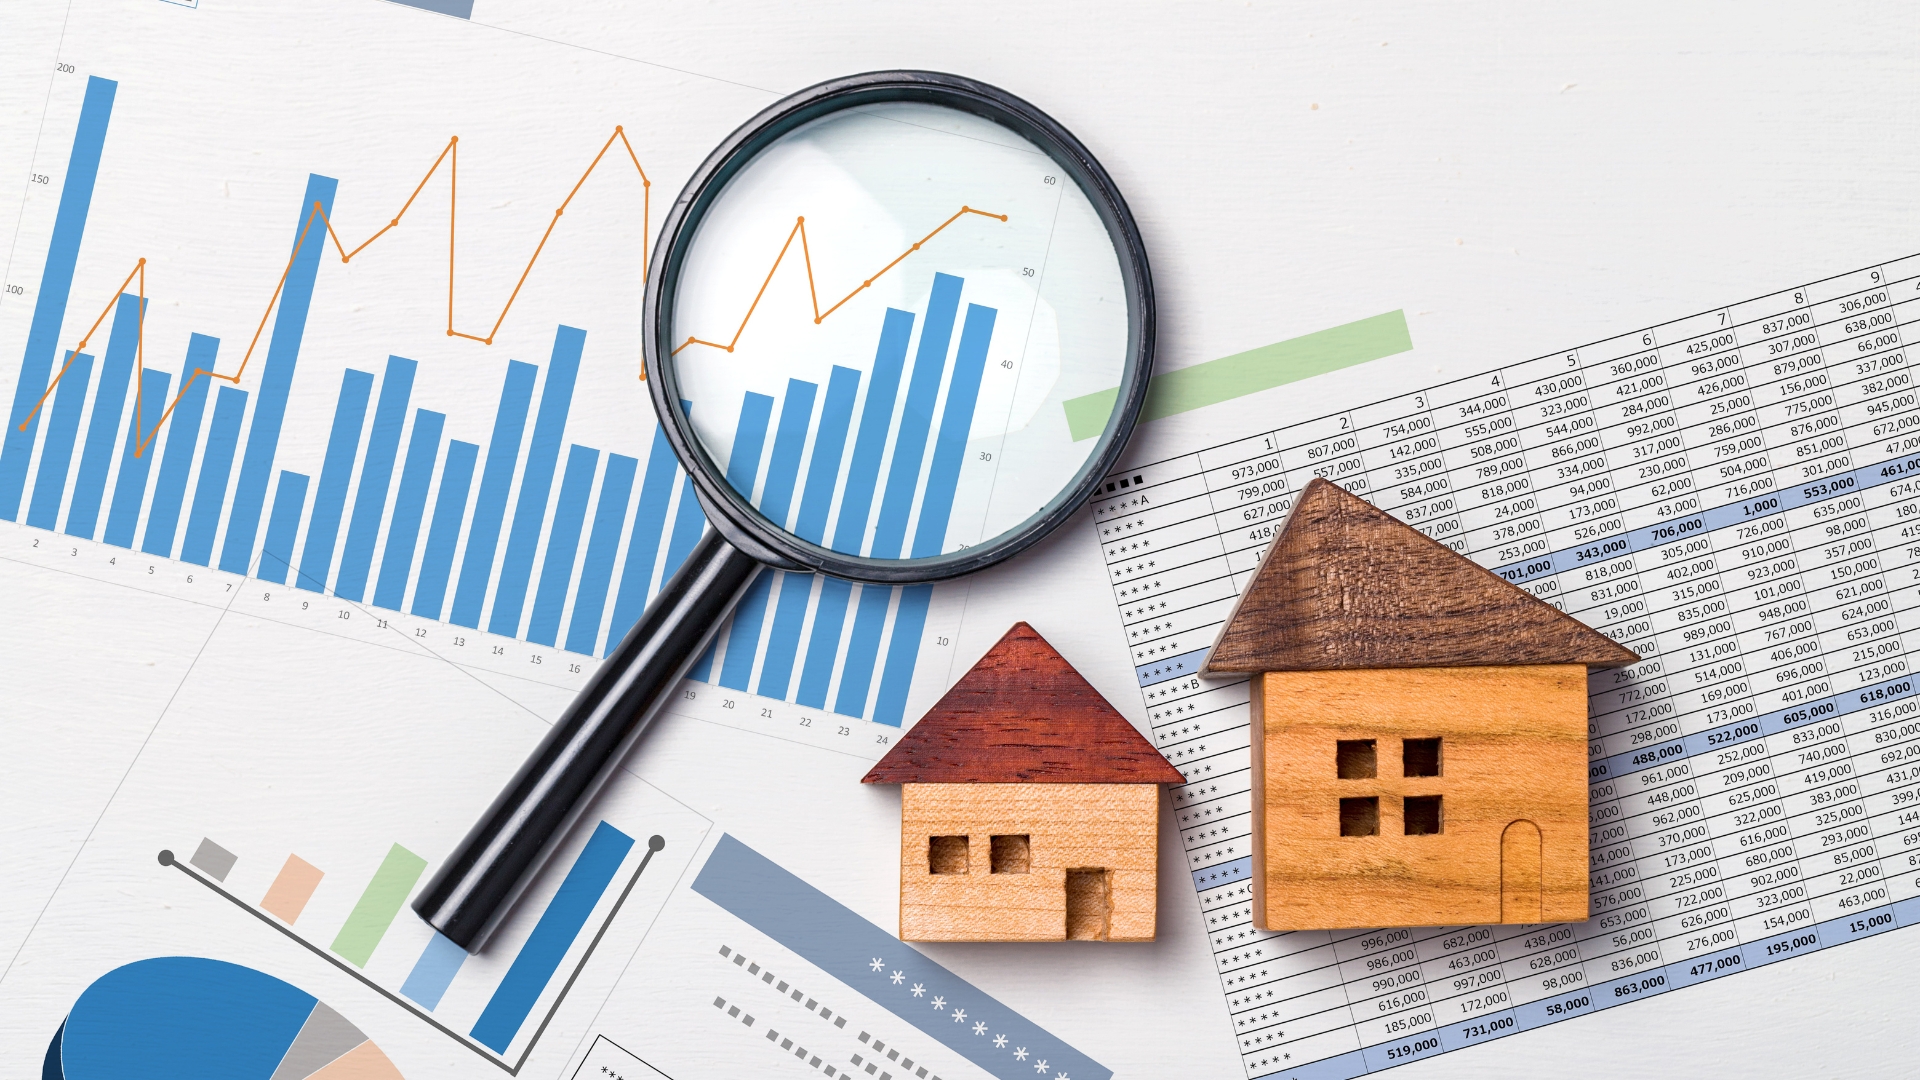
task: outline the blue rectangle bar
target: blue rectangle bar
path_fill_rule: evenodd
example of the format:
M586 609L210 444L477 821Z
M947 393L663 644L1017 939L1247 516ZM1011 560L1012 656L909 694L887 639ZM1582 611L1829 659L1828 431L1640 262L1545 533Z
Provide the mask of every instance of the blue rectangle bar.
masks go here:
M472 1037L499 1053L505 1053L634 844L633 839L604 821L599 823L471 1030Z
M737 604L730 622L731 628L726 639L726 654L718 680L719 685L743 691L747 690L754 665L772 584L776 574L773 570L763 569L757 573Z
M817 543L822 540L861 378L857 371L836 365L832 370L794 530L801 538ZM778 588L778 601L756 692L764 696L786 698L790 688L808 601L813 593L813 575L783 574Z
M152 462L158 451L153 444L157 437L158 420L165 408L172 377L163 371L142 369L134 408L129 411L128 422L103 539L107 544L131 549L135 539L137 525L143 508Z
M727 480L730 486L750 499L753 495L763 456L773 403L772 397L748 391L743 397L727 468ZM736 608L726 638L729 653L722 666L722 684L743 690L752 665L765 605L767 575L763 573L758 576ZM705 682L708 666L705 658L694 667L699 679Z
M612 577L613 566L638 465L637 459L617 454L609 454L578 586L565 646L568 651L590 656L595 655ZM650 559L646 571L652 572ZM657 547L658 535L656 530L654 541Z
M784 527L789 513L818 387L812 383L790 378L783 403L758 508L772 521ZM773 571L763 571L736 608L725 664L719 684L744 691L750 679L774 576Z
M636 622L650 596L654 570L662 544L677 471L677 461L663 429L656 427L640 495L634 511L632 528L605 647L610 650Z
M393 610L402 610L406 591L418 545L419 535L445 420L444 414L424 409L417 409L407 455L395 501L393 520L389 529L374 598L374 605Z
M936 274L907 392L870 554L873 558L899 558L904 548L909 517L919 486L919 476L950 344L963 280L946 274Z
M410 612L415 615L439 619L445 606L445 596L461 525L464 519L478 451L477 444L450 439L440 485Z
M316 487L313 511L294 584L303 590L324 592L330 579L334 552L374 379L371 373L354 369L344 370L319 481Z
M338 181L316 174L310 175L297 218L292 253L284 279L265 360L254 414L239 472L220 560L220 569L235 573L246 573L252 561L261 513L265 500L325 238L324 214L330 214Z
M272 505L257 575L263 580L284 585L292 565L293 553L310 479L305 475L282 470Z
M676 573L704 532L707 520L696 496L692 477L682 477L680 500L676 509L672 533L660 576L663 584ZM626 627L621 627L621 634L625 633Z
M190 336L180 383L182 389L174 405L151 510L142 545L143 552L164 557L172 555L194 455L197 448L207 392L219 345L219 339L195 333Z
M928 474L928 478L911 551L914 558L935 556L943 553L949 523L997 313L993 308L969 303Z
M553 517L546 553L527 633L527 641L552 647L557 639L566 597L577 558L581 533L600 451L573 444L570 449Z
M205 566L210 564L219 522L233 470L233 463L249 395L247 391L226 384L219 389L205 447L181 555L183 561Z
M869 383L832 544L834 550L855 555L863 549L868 524L914 320L912 313L889 308L886 313Z
M45 392L58 344L118 83L90 76L87 83L35 302L14 397L0 450L0 519L17 521L29 464L38 431L39 416L27 417Z
M780 574L777 602L756 692L763 696L786 699L792 682L793 669L807 606L813 592L814 574L788 573Z
M93 538L99 527L99 513L119 434L119 424L126 407L126 399L139 336L139 309L137 299L123 295L116 307L112 329L102 366L102 372L89 419L65 530L70 535Z
M341 560L333 588L339 598L356 602L363 599L370 574L378 533L386 504L417 365L413 360L389 355L368 441L366 461L362 468Z
M1046 1079L1109 1080L1114 1073L1107 1068L728 834L723 836L692 884L692 889L862 996L1001 1080L1035 1080L1039 1061L1047 1062Z
M486 458L449 622L478 629L494 565L508 496L513 479L537 370L534 366L517 361L509 361Z
M489 621L490 632L510 636L517 635L539 542L584 343L584 331L564 325L558 327L528 451L527 459Z
M873 672L877 662L879 645L894 591L891 587L862 584L855 620L841 669L841 684L833 707L835 712L856 718L865 716Z
M870 719L874 722L898 727L903 724L905 707L924 629L932 592L932 585L913 585L902 589L888 646L880 684Z
M47 438L36 474L26 520L29 525L51 531L56 528L60 509L65 497L80 420L91 381L94 358L87 354L68 351L50 410Z
M824 708L829 694L834 666L838 655L852 584L842 579L823 576L813 626L796 701L803 706Z
M440 934L434 933L409 973L401 989L404 995L430 1011L435 1009L468 955L465 950Z

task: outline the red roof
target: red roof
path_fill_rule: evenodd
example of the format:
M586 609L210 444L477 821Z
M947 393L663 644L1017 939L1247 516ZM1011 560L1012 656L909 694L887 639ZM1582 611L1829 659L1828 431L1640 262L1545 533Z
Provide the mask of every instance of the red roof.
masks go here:
M1010 629L864 777L862 783L1183 783L1186 779L1030 625L1022 621Z

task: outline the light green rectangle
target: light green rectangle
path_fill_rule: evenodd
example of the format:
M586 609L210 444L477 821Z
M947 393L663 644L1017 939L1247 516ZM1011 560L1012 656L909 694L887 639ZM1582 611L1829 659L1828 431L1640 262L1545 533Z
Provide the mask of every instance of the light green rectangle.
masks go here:
M427 865L425 860L396 843L392 847L364 891L331 945L333 951L356 966L363 967L399 912Z
M1154 376L1138 420L1145 422L1210 405L1409 350L1412 345L1403 311L1399 310ZM1077 442L1101 434L1111 416L1118 394L1118 387L1064 401L1072 440Z

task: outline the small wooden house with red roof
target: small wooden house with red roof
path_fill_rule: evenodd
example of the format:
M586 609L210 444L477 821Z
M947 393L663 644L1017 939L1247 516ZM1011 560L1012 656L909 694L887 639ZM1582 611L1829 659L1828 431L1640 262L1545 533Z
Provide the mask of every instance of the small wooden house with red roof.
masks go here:
M1251 673L1254 918L1257 927L1272 930L1586 920L1588 916L1588 669L1635 663L1636 654L1333 484L1318 478L1305 487L1207 658L1205 671Z
M1022 621L1009 630L869 772L862 782L902 784L900 938L911 941L1151 940L1155 935L1160 784L1185 780L1034 628Z

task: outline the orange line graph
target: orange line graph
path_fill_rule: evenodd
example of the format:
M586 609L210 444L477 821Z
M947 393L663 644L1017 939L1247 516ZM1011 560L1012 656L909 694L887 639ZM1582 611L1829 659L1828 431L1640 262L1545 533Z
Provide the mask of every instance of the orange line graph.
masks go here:
M674 355L694 345L701 345L732 353L796 237L800 240L815 325L820 323L940 233L963 217L973 215L1006 222L1009 215L997 214L963 205L960 209L825 310L821 310L808 246L804 216L798 216L786 239L731 338L724 343L691 335L669 354Z

